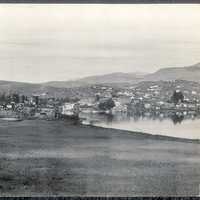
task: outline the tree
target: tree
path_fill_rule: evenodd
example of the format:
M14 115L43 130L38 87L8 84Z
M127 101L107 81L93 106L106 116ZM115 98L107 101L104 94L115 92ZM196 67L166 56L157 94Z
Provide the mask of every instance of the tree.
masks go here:
M21 102L24 103L25 101L25 95L22 95L21 98Z
M174 91L173 96L172 94L171 101L175 104L176 104L180 102L183 102L184 98L184 96L182 92L180 91Z
M4 93L0 95L0 102L3 102L3 104L6 100L6 94Z
M110 99L106 99L100 102L98 106L100 108L98 109L104 110L108 110L112 109L115 105L114 100L113 102L112 98L108 98Z
M20 99L19 95L16 93L15 92L12 96L12 100L16 103L19 103Z
M100 99L100 96L101 95L97 94L95 96L95 100L97 103Z
M7 96L6 97L6 103L11 103L12 99L12 97L13 96L9 95Z

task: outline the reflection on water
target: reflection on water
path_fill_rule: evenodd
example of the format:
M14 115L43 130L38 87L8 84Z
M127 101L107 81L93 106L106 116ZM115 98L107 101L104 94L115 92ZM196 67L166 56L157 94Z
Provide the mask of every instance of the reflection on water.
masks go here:
M171 118L174 124L181 123L183 121L184 117L185 116L181 115L180 116L176 114L175 114L171 116Z
M81 116L85 119L84 123L102 127L119 129L132 131L136 131L159 135L164 135L168 136L185 138L194 139L200 139L200 117L194 113L187 113L175 112L173 113L164 113L154 114L146 113L142 115L132 115L128 113L118 113L114 115L98 114L97 113L93 114L92 113L88 114L82 113Z

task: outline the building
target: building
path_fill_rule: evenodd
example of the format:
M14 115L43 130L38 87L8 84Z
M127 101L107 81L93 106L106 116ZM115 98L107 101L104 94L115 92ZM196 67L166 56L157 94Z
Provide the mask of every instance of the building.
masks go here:
M61 114L64 116L78 117L79 115L80 110L79 109L79 104L77 103L65 103L62 105L62 109Z
M55 109L51 108L46 108L48 107L44 108L41 108L40 111L40 118L42 115L42 119L43 117L49 119L54 119L55 117Z

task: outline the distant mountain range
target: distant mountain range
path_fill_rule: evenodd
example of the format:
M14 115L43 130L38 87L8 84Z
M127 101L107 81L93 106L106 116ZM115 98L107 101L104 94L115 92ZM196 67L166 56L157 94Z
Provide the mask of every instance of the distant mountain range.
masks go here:
M185 80L189 81L200 82L200 63L191 66L185 67L173 68L164 68L159 70L154 73L149 74L139 73L120 73L122 72L109 74L95 76L91 76L71 81L55 81L35 84L31 83L16 82L8 81L0 81L0 93L4 92L8 93L9 92L17 92L28 95L35 93L41 94L42 93L47 93L58 96L72 95L77 92L75 91L77 87L82 88L94 84L105 84L117 86L121 86L124 84L135 84L144 81L157 81L164 80L162 81L177 80Z
M55 81L44 83L44 85L61 88L78 87L90 84L117 84L128 83L132 84L137 83L141 81L157 81L162 80L166 81L175 80L186 80L191 81L200 82L200 63L191 66L185 67L178 67L164 68L150 74L140 73L123 73L121 72L102 75L85 77L74 81Z

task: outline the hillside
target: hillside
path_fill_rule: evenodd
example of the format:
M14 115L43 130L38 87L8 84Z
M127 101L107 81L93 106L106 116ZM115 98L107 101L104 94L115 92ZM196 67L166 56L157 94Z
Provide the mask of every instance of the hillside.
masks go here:
M59 97L67 97L65 96L74 97L78 97L90 95L96 91L92 91L91 86L95 84L101 85L105 85L115 87L122 87L128 85L134 85L141 82L154 81L160 81L183 80L187 81L200 82L200 63L194 65L186 67L173 68L164 68L159 70L154 73L150 74L132 73L115 73L95 76L91 76L72 81L55 81L37 84L20 82L4 81L0 81L0 93L12 93L16 92L20 94L30 95L35 93L38 94L46 93L50 96Z
M48 86L62 88L64 88L79 87L88 85L93 84L110 84L127 83L136 83L143 79L145 75L142 73L125 73L117 72L119 73L114 73L102 75L92 76L87 77L72 81L53 81L44 83L43 85Z
M0 81L0 94L4 94L2 93L8 94L17 93L21 95L31 96L33 94L39 94L37 95L45 94L49 97L54 97L58 98L67 97L71 98L78 97L78 98L92 94L92 90L91 87L87 86L78 87L66 88L60 88L48 86L41 84L36 84L19 82L5 81Z
M127 73L117 72L119 73L114 73L102 75L96 76L92 76L80 79L82 82L86 82L92 84L94 84L99 83L97 84L109 83L130 82L132 82L140 80L146 76L141 73Z
M166 81L171 80L183 80L194 81L199 82L200 80L200 63L197 63L197 64L190 66L185 67L181 67L173 68L174 67L168 68L164 68L159 70L154 73L146 75L143 81L157 81L162 80Z
M41 90L42 86L39 84L35 84L22 82L6 81L0 81L0 93L7 93L5 94L16 92L23 94L28 94L26 95L33 93L34 93Z
M0 81L0 95L4 93L7 95L10 94L17 93L21 95L31 96L31 95L35 94L43 96L45 93L45 97L66 98L64 97L73 98L86 98L90 96L95 96L93 95L99 91L99 89L97 88L92 86L92 84L83 84L82 86L78 87L69 87L63 88L65 87L55 87L49 86L45 84L36 84L19 82L5 81ZM114 89L115 88L117 86L113 85Z
M89 85L94 84L100 84L115 85L119 86L125 84L135 84L142 81L157 81L164 80L162 81L180 80L184 80L198 82L200 81L200 63L191 66L181 67L177 67L163 68L159 70L154 73L149 74L139 73L124 73L120 72L102 75L92 76L87 77L79 79L72 81L57 81L47 82L42 85L46 86L49 86L59 88L65 88L80 87Z

